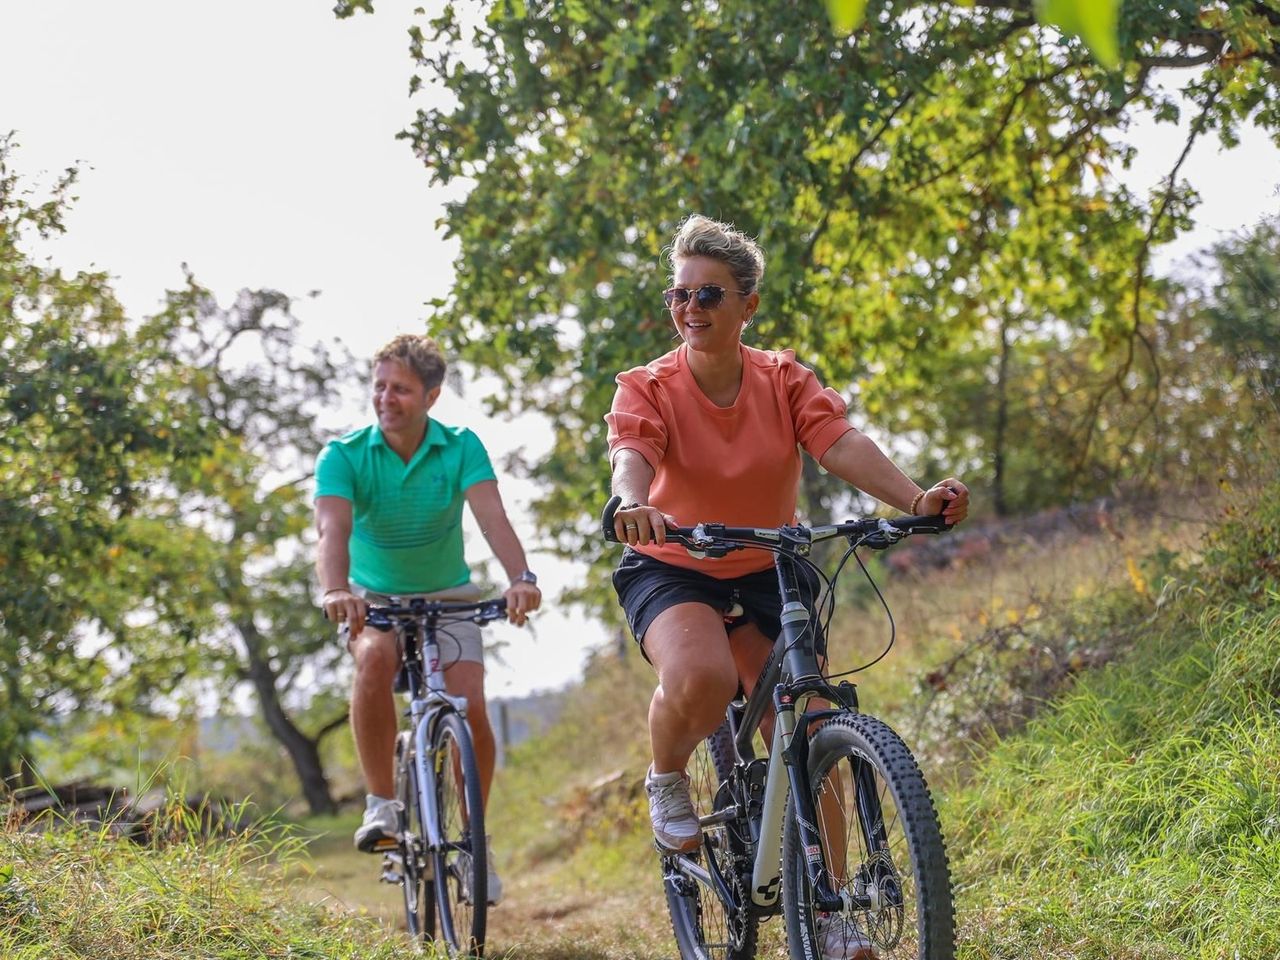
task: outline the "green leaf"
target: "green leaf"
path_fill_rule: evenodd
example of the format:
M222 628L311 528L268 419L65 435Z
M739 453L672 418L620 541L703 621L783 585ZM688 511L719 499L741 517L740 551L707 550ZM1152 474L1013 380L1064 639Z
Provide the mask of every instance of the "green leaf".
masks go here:
M14 871L14 866L11 864L0 864L0 886L7 884L12 879Z
M849 34L863 22L866 9L866 0L826 0L827 9L833 28L837 34L845 35Z
M1083 40L1100 64L1108 68L1114 68L1120 65L1118 31L1119 0L1041 0L1037 5L1040 19L1044 22L1058 27L1065 32L1077 35Z

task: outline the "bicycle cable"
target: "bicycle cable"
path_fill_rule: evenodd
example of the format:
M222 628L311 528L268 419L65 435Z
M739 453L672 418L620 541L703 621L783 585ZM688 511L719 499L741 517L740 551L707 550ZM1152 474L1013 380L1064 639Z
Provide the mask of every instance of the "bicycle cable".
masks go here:
M883 650L873 659L857 667L828 676L827 680L848 676L868 669L882 660L889 654L896 640L896 625L890 608L881 591L858 552L858 548L868 538L864 538L857 543L851 546L837 569L836 576L847 561L848 556L852 555L857 562L868 582L879 599L889 621L890 633L889 639Z

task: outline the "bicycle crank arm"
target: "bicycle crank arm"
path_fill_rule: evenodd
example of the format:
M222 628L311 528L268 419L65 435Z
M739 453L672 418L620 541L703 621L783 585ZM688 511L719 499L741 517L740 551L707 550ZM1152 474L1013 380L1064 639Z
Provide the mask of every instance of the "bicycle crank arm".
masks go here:
M741 809L736 805L734 805L699 818L699 823L704 830L710 827L738 819L742 813Z

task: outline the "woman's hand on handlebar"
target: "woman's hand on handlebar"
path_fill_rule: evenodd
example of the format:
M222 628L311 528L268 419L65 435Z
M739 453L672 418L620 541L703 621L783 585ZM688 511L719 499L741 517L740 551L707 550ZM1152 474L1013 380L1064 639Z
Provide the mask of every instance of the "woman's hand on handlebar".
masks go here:
M368 606L367 602L346 589L336 589L326 593L322 600L322 608L327 619L334 622L347 624L352 639L359 636L364 627Z
M659 546L665 544L667 527L676 528L678 524L675 518L664 514L654 506L638 504L630 507L617 509L614 516L614 532L620 542L630 545L645 545L652 542Z
M949 477L929 488L921 499L916 509L917 515L924 516L942 515L949 526L957 524L966 518L969 505L969 492L966 485L957 479Z

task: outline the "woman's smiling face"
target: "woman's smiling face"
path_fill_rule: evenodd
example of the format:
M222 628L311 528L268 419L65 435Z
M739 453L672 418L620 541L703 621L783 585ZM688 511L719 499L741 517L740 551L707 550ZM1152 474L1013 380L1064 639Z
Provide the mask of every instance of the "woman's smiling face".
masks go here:
M672 304L671 313L676 330L691 350L716 354L737 351L740 341L741 331L754 312L759 299L757 294L742 294L729 266L722 261L711 257L696 256L676 261L672 287L693 291L710 284L725 289L723 300L715 307L705 308L699 305L697 296L692 296L683 304Z

